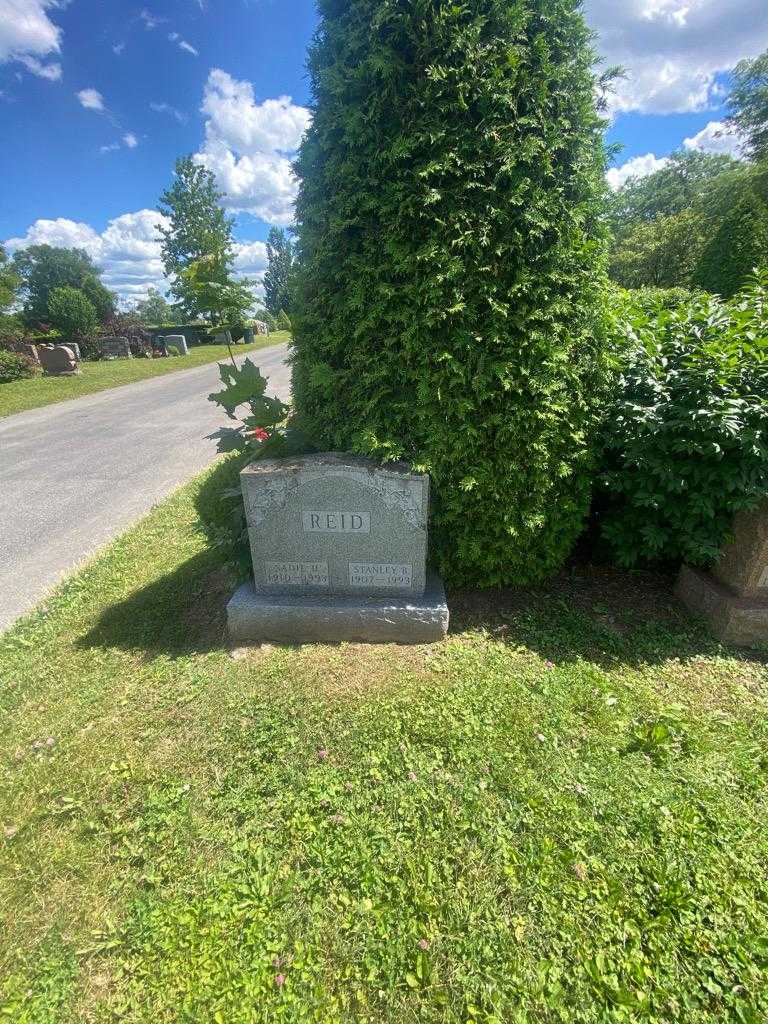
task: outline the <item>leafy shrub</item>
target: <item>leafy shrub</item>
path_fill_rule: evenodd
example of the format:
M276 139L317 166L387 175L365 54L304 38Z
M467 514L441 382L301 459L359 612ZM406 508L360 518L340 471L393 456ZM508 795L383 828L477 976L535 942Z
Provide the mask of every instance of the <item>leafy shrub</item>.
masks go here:
M309 58L315 110L297 162L301 188L297 208L299 267L293 311L295 401L307 434L327 449L349 449L385 460L403 458L431 474L433 489L431 536L435 558L450 580L484 585L523 584L559 568L580 531L592 488L593 446L607 366L599 318L605 256L600 214L604 168L602 123L594 107L595 82L590 37L575 0L480 0L471 4L393 3L382 0L320 0L321 28Z
M75 339L86 336L95 330L99 322L95 307L83 291L68 286L53 290L48 301L48 316L51 324L59 330L64 337Z
M33 377L39 371L39 367L31 358L24 354L0 349L0 384Z
M180 357L181 353L179 347L175 345L168 345L166 349L168 356L175 357Z
M633 305L647 312L664 309L673 310L691 301L697 293L683 287L664 288L644 287L631 291L631 298Z
M702 567L712 563L728 534L735 511L752 507L768 492L768 273L761 273L751 286L727 304L714 296L698 295L676 309L645 308L626 293L618 318L625 350L625 365L616 401L606 427L606 465L603 480L608 502L601 526L618 562L626 567L647 560L683 560Z

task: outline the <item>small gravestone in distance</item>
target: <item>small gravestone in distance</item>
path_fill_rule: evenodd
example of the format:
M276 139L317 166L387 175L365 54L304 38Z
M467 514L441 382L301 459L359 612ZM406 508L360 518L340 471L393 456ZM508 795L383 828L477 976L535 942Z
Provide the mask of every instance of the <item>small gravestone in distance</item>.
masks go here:
M80 362L82 357L80 351L79 344L71 342L67 342L65 347L69 348L72 352L76 361L76 362ZM58 344L53 347L63 347Z
M180 334L165 336L164 340L167 348L174 345L182 356L188 355L188 348L185 336Z
M133 358L128 339L124 337L104 337L99 340L103 358L108 360L112 359Z
M51 376L72 376L80 373L73 352L69 347L61 345L54 346L40 346L38 350L41 365L45 374Z
M256 461L240 473L253 563L253 580L239 589L228 606L230 636L241 641L270 639L294 642L358 640L377 642L423 643L441 639L447 630L448 612L441 580L426 568L429 491L429 478L400 463L385 465L342 453L325 453L290 459Z
M677 581L676 594L690 610L706 619L714 633L721 641L739 646L754 646L768 643L768 499L754 510L737 514L734 521L732 539L722 550L718 560L710 573L684 566Z

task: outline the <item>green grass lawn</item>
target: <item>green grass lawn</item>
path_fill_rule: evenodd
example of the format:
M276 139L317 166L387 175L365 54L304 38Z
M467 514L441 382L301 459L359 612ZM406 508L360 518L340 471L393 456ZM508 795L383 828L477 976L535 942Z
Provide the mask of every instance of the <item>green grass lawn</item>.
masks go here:
M47 377L40 375L34 378L0 384L0 418L16 413L170 373L187 369L228 358L227 345L203 345L190 348L188 356L179 358L117 360L81 363L82 374L75 377ZM234 352L239 355L289 341L290 332L272 332L269 338L262 337L251 346L233 345Z
M341 645L228 651L224 635L224 605L234 583L200 521L233 471L226 462L164 503L0 641L0 1019L19 1022L227 1022L527 1024L531 1022L763 1022L768 1014L767 666L763 656L722 648L675 609L664 578L575 568L541 590L486 595L453 593L453 634L433 647Z

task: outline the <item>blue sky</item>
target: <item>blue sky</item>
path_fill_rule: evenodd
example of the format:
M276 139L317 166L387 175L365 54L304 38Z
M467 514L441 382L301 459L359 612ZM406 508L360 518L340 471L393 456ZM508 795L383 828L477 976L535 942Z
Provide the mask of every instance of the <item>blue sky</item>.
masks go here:
M127 0L0 0L0 131L4 140L0 200L0 236L11 250L40 241L85 247L105 268L105 281L128 301L163 283L154 231L156 199L169 182L176 156L192 152L214 172L237 219L238 267L257 277L264 269L264 239L271 223L289 224L295 185L289 164L308 119L305 53L315 25L314 0L157 0L145 4ZM650 173L677 147L736 152L739 140L720 134L724 86L736 61L768 48L768 0L586 0L585 11L607 63L622 63L628 72L614 95L610 139L624 146L609 180L615 188L631 173Z

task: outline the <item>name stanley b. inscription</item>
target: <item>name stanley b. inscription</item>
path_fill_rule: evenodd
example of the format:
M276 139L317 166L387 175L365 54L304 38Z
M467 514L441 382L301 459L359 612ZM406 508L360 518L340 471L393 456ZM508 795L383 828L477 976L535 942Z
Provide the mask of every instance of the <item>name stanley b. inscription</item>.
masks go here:
M272 593L372 596L396 595L420 597L425 590L428 492L428 478L401 465L382 467L366 460L329 453L292 460L262 460L249 467L242 474L256 589Z

